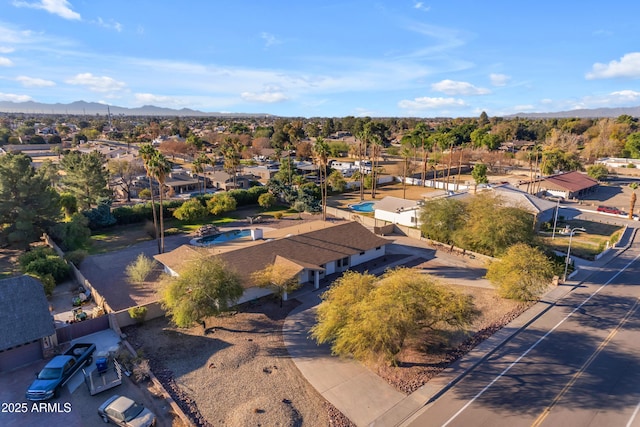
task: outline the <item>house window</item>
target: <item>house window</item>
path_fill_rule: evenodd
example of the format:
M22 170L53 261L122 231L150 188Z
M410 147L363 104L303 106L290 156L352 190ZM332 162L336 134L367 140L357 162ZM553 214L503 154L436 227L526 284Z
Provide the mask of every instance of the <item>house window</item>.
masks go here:
M359 253L361 254L359 255L363 255L366 253L363 251Z
M381 246L379 246L375 248L377 249L375 250L380 250L381 248Z

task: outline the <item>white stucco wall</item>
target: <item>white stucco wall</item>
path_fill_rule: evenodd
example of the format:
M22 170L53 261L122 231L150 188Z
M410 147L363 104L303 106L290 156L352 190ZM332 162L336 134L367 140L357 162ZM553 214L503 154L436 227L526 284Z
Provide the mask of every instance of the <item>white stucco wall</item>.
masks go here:
M418 217L419 215L418 210L408 210L396 213L397 212L390 212L382 210L376 209L375 212L374 217L381 220L410 227L414 227L419 226L419 221ZM416 222L411 222L414 217Z
M371 260L385 255L386 251L386 246L382 245L377 251L375 248L364 252L364 254L360 254L352 255L350 260L351 266L356 266L360 264Z

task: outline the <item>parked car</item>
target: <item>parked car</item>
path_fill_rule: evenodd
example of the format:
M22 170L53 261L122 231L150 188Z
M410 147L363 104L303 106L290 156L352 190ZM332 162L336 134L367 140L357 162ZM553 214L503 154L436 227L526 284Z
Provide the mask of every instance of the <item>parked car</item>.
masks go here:
M102 404L98 409L98 413L102 418L105 423L113 423L119 426L128 427L147 427L156 425L156 417L149 409L129 398L125 396L114 395Z
M96 348L95 344L89 343L79 343L72 346L68 351L61 355L55 356L52 360L48 362L28 388L26 395L27 399L33 401L40 401L49 399L58 395L61 389L80 368L86 365L91 365L92 361L92 355Z
M604 206L598 206L597 211L607 213L620 215L624 215L624 212L619 209L614 207Z

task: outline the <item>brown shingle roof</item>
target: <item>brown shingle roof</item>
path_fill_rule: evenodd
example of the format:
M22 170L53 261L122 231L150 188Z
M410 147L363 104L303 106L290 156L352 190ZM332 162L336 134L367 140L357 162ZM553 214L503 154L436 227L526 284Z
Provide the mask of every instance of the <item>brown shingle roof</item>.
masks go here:
M323 228L317 229L311 224L301 228L313 230L308 232L295 235L291 234L271 240L263 241L250 245L240 246L235 250L226 251L221 248L222 253L214 247L208 250L210 254L219 256L222 260L237 271L242 277L246 287L252 287L250 276L253 272L258 271L275 262L278 256L287 259L300 266L311 269L321 269L324 264L387 244L389 241L377 236L360 224L355 222L346 222L333 225L322 222ZM178 273L185 264L200 252L194 248L185 245L169 253L155 256L156 259ZM266 238L272 237L266 234Z
M24 275L0 280L0 351L19 345L27 343L54 334L55 330L53 318L49 310L49 305L46 298L43 286L40 282L31 276Z
M598 182L587 175L581 173L576 171L566 173L552 176L545 178L543 182L546 184L550 184L556 188L567 190L574 192L593 187L599 184Z

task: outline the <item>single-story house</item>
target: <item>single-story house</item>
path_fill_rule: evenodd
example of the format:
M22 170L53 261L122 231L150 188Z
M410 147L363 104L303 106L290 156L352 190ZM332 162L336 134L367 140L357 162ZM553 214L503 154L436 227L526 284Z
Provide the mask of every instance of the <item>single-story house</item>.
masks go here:
M56 345L56 337L54 319L50 312L42 283L31 276L25 275L0 280L0 372L6 372L41 359L45 350L49 349Z
M189 193L199 190L199 186L205 185L203 180L199 180L197 176L192 176L186 172L182 171L172 171L165 179L164 184L172 190L174 194L178 194Z
M609 157L605 158L598 159L593 163L597 164L601 164L609 168L618 168L622 167L627 168L631 165L635 168L640 168L640 159L620 158Z
M321 221L315 221L310 223L264 232L261 240L233 240L223 244L218 244L203 248L190 245L184 245L170 252L153 256L164 266L166 273L178 276L188 263L201 257L218 256L240 275L245 292L239 303L270 294L271 290L256 287L251 278L252 273L259 271L272 264L280 264L297 276L299 283L312 283L318 289L320 279L330 274L342 272L363 263L385 255L385 248L389 241L374 234L362 225L353 221L336 223Z
M418 227L420 224L419 217L420 209L423 205L423 201L408 200L391 196L387 196L374 204L374 218L410 227Z
M595 191L599 185L597 181L585 174L575 171L551 176L542 179L540 183L540 191L549 195L566 199L578 199L591 192Z
M216 189L228 191L228 190L239 189L248 189L252 180L254 179L253 175L235 175L235 185L234 182L234 176L224 171L215 171L211 173L205 173L206 180L208 181L208 185Z

